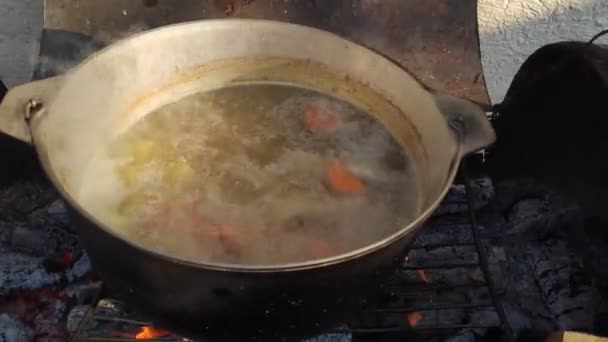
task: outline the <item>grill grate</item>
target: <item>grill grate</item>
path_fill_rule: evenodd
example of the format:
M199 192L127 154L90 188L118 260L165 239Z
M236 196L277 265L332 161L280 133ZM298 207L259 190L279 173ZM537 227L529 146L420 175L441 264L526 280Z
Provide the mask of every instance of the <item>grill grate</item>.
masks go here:
M369 323L347 329L336 330L339 332L349 332L355 336L370 337L385 334L410 334L414 332L426 332L435 335L449 336L463 329L479 329L500 328L506 341L514 340L512 331L509 326L499 298L501 292L492 279L474 208L474 190L464 162L460 170L460 178L465 190L465 197L459 200L446 201L442 204L467 208L461 215L440 216L432 219L429 225L439 229L456 226L470 230L470 239L440 242L422 243L415 242L409 254L416 250L459 249L471 248L473 252L468 259L455 261L443 259L431 262L411 263L407 261L395 278L413 279L408 274L435 270L439 272L459 271L471 273L477 270L481 272L480 280L458 284L450 283L397 283L386 289L390 293L398 292L398 296L429 298L423 304L391 304L372 310ZM494 314L495 320L480 322L476 320L456 322L449 322L439 319L430 324L394 324L386 315L420 313L426 316L437 316L454 310L477 311L485 311L486 318ZM472 291L476 293L485 293L484 300L471 303L459 303L454 301L454 297L467 297L466 293ZM453 293L447 300L442 298L445 292Z
M381 301L382 305L364 310L360 318L344 327L330 332L322 341L372 340L385 335L402 335L420 334L449 336L463 329L479 329L500 328L507 340L513 340L513 334L507 322L499 297L500 293L493 281L480 234L474 207L474 190L464 164L459 172L466 192L464 198L444 203L466 208L461 214L439 216L430 220L428 224L436 229L455 228L470 229L469 239L435 242L423 244L416 241L410 251L409 255L444 249L455 251L468 250L466 260L451 260L441 259L419 262L407 257L402 268L389 283ZM119 342L136 341L135 334L150 323L137 320L135 314L125 315L125 306L116 300L96 300L94 304L77 307L70 313L68 325L73 327L72 342ZM448 278L434 283L425 272L436 274L477 274L477 280L458 283L457 279ZM187 341L174 335L164 335L154 340L161 341Z

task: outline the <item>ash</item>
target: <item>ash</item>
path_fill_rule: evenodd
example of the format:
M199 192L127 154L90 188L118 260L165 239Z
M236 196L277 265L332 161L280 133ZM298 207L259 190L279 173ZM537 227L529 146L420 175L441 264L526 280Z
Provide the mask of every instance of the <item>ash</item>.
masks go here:
M533 340L540 340L554 331L571 330L600 333L601 319L607 310L596 284L606 282L606 272L600 261L608 259L606 244L587 235L581 209L575 204L551 189L526 180L506 181L495 184L487 177L471 181L473 207L476 214L481 240L488 263L490 274L496 289L498 306L493 302L487 280L478 264L480 260L470 225L466 191L463 185L453 186L445 201L418 236L405 262L405 269L397 274L388 291L390 298L382 314L383 327L402 326L407 319L412 332L441 327L455 327L449 334L422 335L421 340L461 342L496 341L508 331L523 340L534 335ZM499 310L504 312L505 325L501 322ZM374 324L378 324L378 316L373 316ZM586 250L594 252L590 259ZM366 328L374 327L367 323Z
M492 278L498 286L500 303L503 307L508 325L517 334L531 331L539 336L558 330L574 330L596 332L607 306L593 284L606 284L607 277L600 261L606 251L601 240L588 235L580 208L554 191L529 181L507 181L494 184L487 178L473 179L474 196L473 200ZM0 313L0 342L43 341L65 341L78 327L87 309L99 304L93 299L99 292L100 285L91 274L91 264L70 224L65 207L48 185L38 182L22 182L0 190ZM421 328L453 324L469 324L477 326L500 325L499 317L491 302L483 274L479 268L469 267L443 269L431 267L449 262L466 265L480 260L473 245L466 244L475 241L467 223L468 207L459 203L465 202L466 194L462 185L454 185L446 201L418 237L404 265L426 267L423 271L402 271L397 274L388 292L399 297L399 305L412 308L439 303L482 305L474 308L457 308L423 311L404 311L384 315L384 324L406 324ZM493 331L489 328L462 328L446 336L450 342L491 340ZM357 341L357 324L349 323L349 333L333 333L310 341ZM430 291L425 295L411 289L443 286L459 290ZM448 245L456 240L462 245Z
M595 332L596 314L603 310L599 291L593 286L595 275L587 271L584 255L572 241L585 234L584 219L581 208L551 189L539 185L531 181L505 181L496 185L496 196L483 218L486 223L483 230L487 242L491 271L498 283L503 284L505 293L503 300L509 324L515 331L534 330L538 333L545 333L556 330L571 330Z
M65 320L69 308L79 300L79 291L75 291L74 287L90 282L91 265L87 255L79 245L77 235L70 229L67 211L55 192L47 184L37 181L16 183L0 190L0 313L0 342L43 341L64 341L68 338Z
M574 330L598 333L598 320L606 307L595 284L605 276L598 272L601 258L607 259L606 249L597 247L605 244L586 235L582 210L575 204L551 189L527 180L504 181L494 185L488 178L473 181L476 196L474 200L479 224L479 228L488 261L490 272L499 293L499 303L503 308L506 318L506 322L516 336L530 335L545 336L554 331L563 330ZM436 224L448 222L465 213L467 209L448 204L436 212L436 222L422 232L416 241L417 245L439 244L448 241L473 241L471 231L456 224ZM428 265L442 260L465 261L477 261L477 256L467 247L442 247L434 248L414 249L409 255L408 262ZM478 269L436 270L426 270L426 277L435 283L454 284L482 282L484 278ZM452 310L449 314L444 312L430 324L444 323L447 315L451 322L487 323L497 319L495 310L489 309L485 311L478 310ZM470 287L466 292L446 294L456 301L477 302L482 298L488 298L487 289ZM453 341L480 341L490 333L489 329L464 329L448 340ZM466 195L461 184L453 187L448 198L466 200ZM585 249L595 250L595 270L587 263ZM576 241L585 241L577 245Z

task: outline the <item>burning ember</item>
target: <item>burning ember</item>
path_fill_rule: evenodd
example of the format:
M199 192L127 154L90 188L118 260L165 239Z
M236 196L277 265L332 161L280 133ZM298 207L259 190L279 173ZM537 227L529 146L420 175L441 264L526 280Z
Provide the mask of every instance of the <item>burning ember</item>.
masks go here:
M158 329L147 325L135 330L131 330L128 332L117 330L112 331L112 336L117 337L130 339L134 338L138 340L152 340L165 337L174 336L170 332Z
M0 342L8 334L19 337L19 342L36 338L40 341L66 341L72 333L75 340L85 341L100 338L151 340L185 340L147 324L125 322L126 315L125 306L109 298L96 302L102 287L91 274L91 265L74 232L70 230L65 206L50 195L45 199L40 188L15 184L4 196L0 193L0 208L9 208L19 198L18 208L26 208L10 221L0 221L4 226L0 239L0 282L3 286L0 296ZM579 233L576 208L556 195L519 182L515 184L504 182L498 184L500 191L495 192L491 182L485 191L486 211L480 212L479 219L482 236L487 247L489 267L503 291L507 319L516 332L531 326L540 333L577 329L589 331L593 328L594 311L602 308L591 282L584 275L579 258L570 248L566 236L571 231ZM392 313L383 312L378 323L376 313L372 313L373 323L363 322L352 327L401 327L405 325L417 329L469 324L484 327L473 330L465 327L459 334L463 336L471 334L483 335L500 321L496 311L488 305L488 290L486 286L464 287L468 284L478 284L485 280L478 267L456 268L428 267L453 263L472 263L478 261L475 248L470 246L426 247L454 241L469 243L473 241L469 225L460 223L467 209L442 206L439 211L448 212L437 216L418 236L416 244L405 261L405 270L394 279L394 298L387 305ZM464 304L481 306L466 309L449 307ZM450 197L464 196L464 192L452 190ZM31 193L45 200L33 203ZM95 306L94 315L86 315L91 305ZM502 195L492 199L496 192Z
M408 313L408 321L411 327L414 327L418 325L418 324L424 317L422 313L417 311L412 312Z
M146 340L160 338L165 337L170 335L170 333L166 331L154 328L155 327L149 326L145 326L141 328L141 329L135 336L136 339L141 340Z
M416 272L423 282L427 284L431 284L432 282L431 278L428 276L424 269L417 269Z

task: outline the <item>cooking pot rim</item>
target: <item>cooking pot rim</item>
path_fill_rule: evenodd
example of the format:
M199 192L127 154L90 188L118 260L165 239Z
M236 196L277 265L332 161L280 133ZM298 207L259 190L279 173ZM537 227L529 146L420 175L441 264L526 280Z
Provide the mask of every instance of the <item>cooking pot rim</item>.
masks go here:
M442 190L435 200L429 206L407 225L394 233L378 241L336 256L291 263L254 265L216 262L198 262L181 259L151 249L124 237L110 229L87 211L68 193L56 176L43 149L39 148L35 142L35 136L32 136L32 141L36 149L44 170L61 195L71 208L88 221L94 224L97 228L127 244L131 247L169 261L191 267L222 271L250 273L268 273L298 271L329 266L349 261L377 251L397 241L406 235L411 233L425 221L439 205L450 187L456 175L461 159L462 146L457 143L457 151L453 155L449 170ZM133 40L140 36L152 34L157 31L162 31L170 29L176 29L184 26L205 24L233 22L253 22L261 24L265 23L274 25L293 26L319 34L331 36L345 42L367 50L380 58L386 59L372 50L333 33L312 27L279 21L256 19L211 19L213 20L195 21L165 26L140 33L106 47L99 52L90 56L72 70L76 71L97 55L108 49L115 48L123 43ZM396 65L403 72L407 74L405 70Z

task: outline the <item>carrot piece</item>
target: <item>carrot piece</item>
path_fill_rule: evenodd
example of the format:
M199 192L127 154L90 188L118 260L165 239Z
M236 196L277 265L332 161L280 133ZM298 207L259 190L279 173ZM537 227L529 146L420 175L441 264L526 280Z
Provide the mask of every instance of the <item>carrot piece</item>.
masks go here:
M351 195L362 195L366 193L367 189L361 180L356 176L341 162L335 159L330 165L327 172L330 187L334 191Z
M218 226L218 236L219 240L224 246L227 252L231 254L237 255L241 254L241 251L243 247L243 239L241 235L232 227L226 225Z
M305 121L308 128L312 131L318 131L328 133L332 133L336 131L338 125L338 121L336 117L332 114L324 110L319 106L315 104L311 104L306 107L305 112Z

